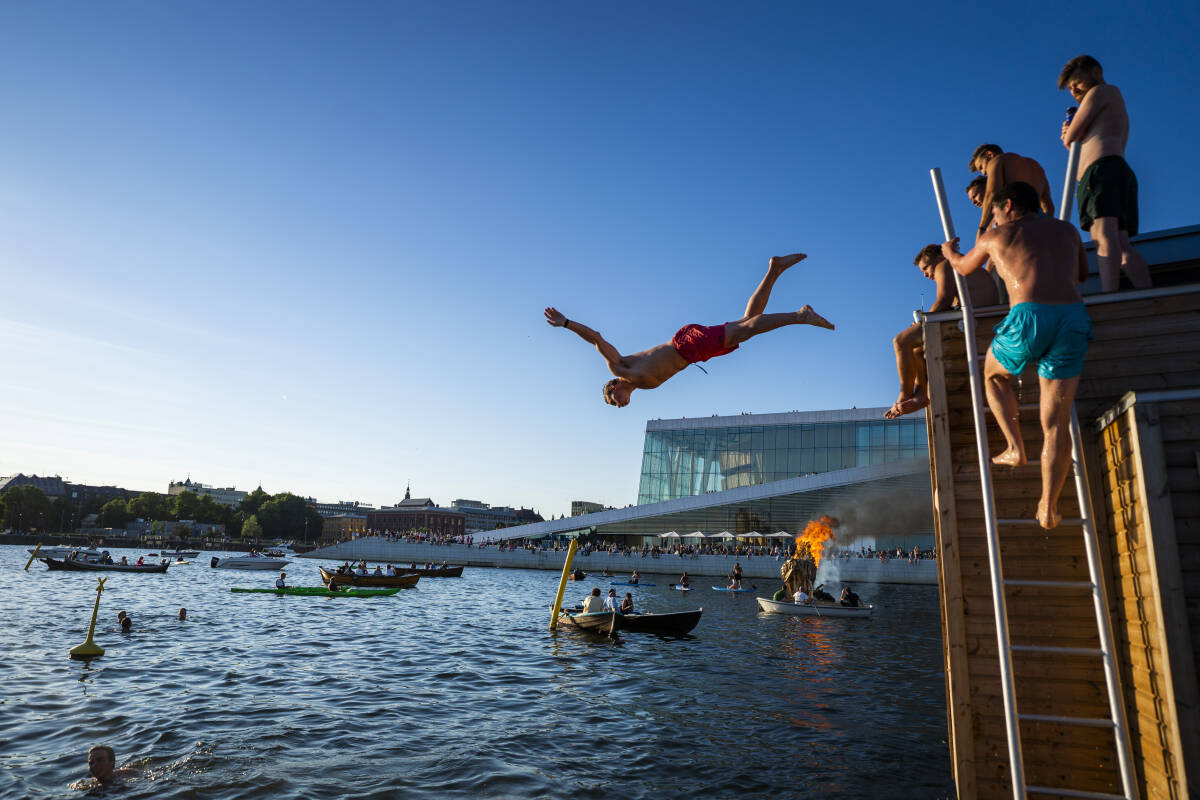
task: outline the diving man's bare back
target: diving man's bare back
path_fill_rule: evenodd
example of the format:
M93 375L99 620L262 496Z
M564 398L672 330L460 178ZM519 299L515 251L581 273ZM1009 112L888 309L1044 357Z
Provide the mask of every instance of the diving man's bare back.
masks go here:
M770 259L768 271L751 297L741 319L718 326L686 325L678 331L672 341L629 355L622 355L596 331L574 320L570 320L552 306L544 310L547 323L556 327L566 327L597 348L615 377L604 386L604 398L607 403L620 407L627 405L633 389L654 389L693 363L731 352L749 338L785 325L804 324L833 329L833 325L807 306L793 312L766 314L764 310L776 279L786 270L807 257L800 253Z

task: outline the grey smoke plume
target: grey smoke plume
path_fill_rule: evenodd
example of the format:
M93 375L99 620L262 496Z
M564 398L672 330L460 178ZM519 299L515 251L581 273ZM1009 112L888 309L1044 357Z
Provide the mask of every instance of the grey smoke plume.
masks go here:
M932 526L932 512L927 493L875 488L865 490L851 498L844 498L826 513L838 519L839 523L834 529L835 538L826 545L824 552L831 553L840 549L856 550L867 545L874 546L878 535L906 533L927 529ZM813 585L840 583L840 560L823 557Z

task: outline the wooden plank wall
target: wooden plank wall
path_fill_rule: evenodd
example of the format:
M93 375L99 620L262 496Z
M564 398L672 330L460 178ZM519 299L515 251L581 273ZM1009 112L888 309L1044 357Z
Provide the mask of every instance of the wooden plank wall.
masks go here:
M959 797L1011 797L994 619L964 340L956 320L925 320L926 357L933 399L928 415L947 676L948 715ZM1084 427L1128 391L1200 387L1200 287L1188 287L1171 296L1133 298L1090 306L1095 333L1076 404ZM1114 739L1110 731L1073 726L1021 724L1027 783L1120 794ZM1018 708L1025 713L1093 717L1109 717L1102 666L1098 658L1014 653ZM1099 646L1090 596L1082 592L1013 587L1005 591L1012 643L1095 647ZM1003 528L1000 545L1006 578L1088 580L1082 533L1078 527L1046 532L1033 526ZM993 469L998 517L1032 519L1040 492L1040 468ZM1025 412L1023 434L1031 459L1039 455L1042 437L1035 412ZM992 328L1006 310L981 315L975 347L982 354L991 340ZM1031 369L1017 384L1020 403L1038 401L1037 374ZM1064 517L1080 516L1070 481L1058 508ZM1003 437L989 419L989 453L1003 450ZM1088 461L1097 465L1100 449L1094 439L1084 444ZM1102 548L1109 532L1101 530Z
M1155 533L1163 533L1154 526L1147 509L1145 476L1155 468L1145 466L1147 448L1142 442L1158 433L1138 424L1139 412L1132 407L1117 416L1099 433L1104 456L1097 480L1105 504L1096 508L1097 515L1103 515L1111 532L1110 547L1113 578L1111 584L1119 612L1114 619L1116 645L1121 654L1122 682L1126 687L1127 709L1133 749L1143 798L1185 798L1179 720L1171 691L1172 678L1165 632L1166 617L1156 561ZM1158 501L1169 507L1169 497Z

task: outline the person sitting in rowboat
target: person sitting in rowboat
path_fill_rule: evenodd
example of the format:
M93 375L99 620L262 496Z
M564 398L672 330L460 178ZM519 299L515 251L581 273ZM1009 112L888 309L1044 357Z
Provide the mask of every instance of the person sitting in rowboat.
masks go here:
M386 571L386 575L389 577L393 577L397 575L397 572L393 565L389 564L388 563Z
M144 565L144 561L143 557L139 556L139 557L135 565L135 566L139 566L139 567Z
M288 588L286 584L286 572L281 572L279 576L275 582L275 589L284 589Z
M598 613L604 611L604 601L601 595L601 591L599 587L595 587L589 596L584 599L582 606L582 613Z
M639 583L639 574L635 569L631 575L629 582L630 583L635 585Z
M354 574L360 576L364 576L368 574L365 567L365 563L360 563L355 570Z
M128 566L129 565L126 556L122 556L120 561L120 565Z
M619 608L619 602L616 594L616 590L610 588L606 598L605 596L603 610L608 611L617 611Z
M793 597L794 604L810 604L811 602L809 595L804 592L803 588L798 588Z
M338 566L336 570L336 574L340 575L344 575L350 573L350 568L347 562L342 565Z
M859 597L848 585L843 588L841 595L840 602L841 606L854 607L858 607L862 604Z
M631 593L627 592L621 603L619 610L619 613L624 614L628 614L633 613L634 607L633 599Z
M382 576L383 572L381 566L377 564L376 566L373 574L376 576Z

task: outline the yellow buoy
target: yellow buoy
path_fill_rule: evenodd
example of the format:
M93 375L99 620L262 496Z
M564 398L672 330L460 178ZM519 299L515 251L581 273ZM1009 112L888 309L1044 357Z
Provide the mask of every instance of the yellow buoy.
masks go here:
M88 658L102 656L105 651L93 642L94 631L97 619L101 592L103 591L106 578L98 578L97 594L87 638L85 642L71 649L69 653L71 658Z
M559 587L552 611L552 616L550 622L550 630L556 630L563 597L570 573L573 559L577 546L577 540L573 538L570 542L564 565Z
M36 557L41 545L40 541L35 547L33 551L24 568L26 572L27 571L32 562Z

